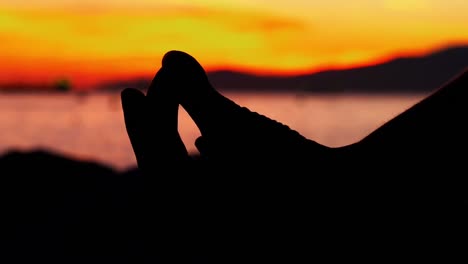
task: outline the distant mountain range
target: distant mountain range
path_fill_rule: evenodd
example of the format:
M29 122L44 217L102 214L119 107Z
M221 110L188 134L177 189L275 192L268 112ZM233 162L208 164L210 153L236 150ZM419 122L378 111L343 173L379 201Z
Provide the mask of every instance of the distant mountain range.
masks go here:
M258 76L245 73L229 71L218 71L208 73L209 78L214 87L221 91L256 91L301 92L340 93L411 93L431 91L439 87L454 76L468 67L468 45L464 46L457 46L439 50L427 55L416 57L404 57L396 58L380 64L341 70L327 70L314 73L295 76ZM102 88L106 89L122 89L126 87L146 88L150 82L149 78L129 81L120 81L104 84Z

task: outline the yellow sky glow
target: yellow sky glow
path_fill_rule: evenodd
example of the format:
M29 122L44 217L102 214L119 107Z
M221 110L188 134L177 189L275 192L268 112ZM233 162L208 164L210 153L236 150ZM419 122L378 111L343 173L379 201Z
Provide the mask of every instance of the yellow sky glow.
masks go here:
M355 1L331 0L326 2L293 0L285 1L243 0L233 1L154 1L144 0L90 1L42 0L32 5L30 0L0 1L0 83L16 82L26 80L47 82L62 78L70 78L75 83L83 87L111 79L153 75L160 66L160 61L165 52L174 49L186 51L196 57L208 70L225 68L262 73L281 73L288 74L312 71L326 67L350 67L354 65L371 63L398 54L413 54L456 43L468 43L468 2L457 0L452 1L432 0L367 0Z

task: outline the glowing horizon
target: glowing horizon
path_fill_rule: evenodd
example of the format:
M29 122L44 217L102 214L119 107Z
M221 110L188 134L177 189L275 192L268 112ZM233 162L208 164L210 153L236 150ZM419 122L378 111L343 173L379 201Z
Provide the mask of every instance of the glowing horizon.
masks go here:
M457 0L446 3L441 0L384 0L378 1L364 0L352 2L341 0L333 0L323 3L296 0L282 1L247 0L237 1L217 1L203 0L191 1L189 6L185 1L118 0L94 1L48 0L32 4L27 0L17 0L13 3L0 0L0 42L2 62L0 66L0 84L20 82L51 82L58 79L67 78L80 87L86 87L106 80L123 79L153 75L159 67L162 56L169 50L182 50L191 54L208 70L228 69L261 74L295 74L314 71L329 67L352 67L357 65L372 64L400 54L415 55L454 44L468 43L468 2Z

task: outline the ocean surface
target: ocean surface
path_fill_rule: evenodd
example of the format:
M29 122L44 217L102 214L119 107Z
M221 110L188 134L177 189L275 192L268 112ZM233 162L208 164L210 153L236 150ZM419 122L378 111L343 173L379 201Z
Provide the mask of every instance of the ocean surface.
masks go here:
M73 158L97 161L121 170L135 166L136 162L125 128L119 93L85 95L67 94L0 94L0 154L12 150L44 149L67 155ZM424 98L428 94L402 95L326 95L309 94L223 93L229 98L242 105L283 123L296 130L306 137L326 145L335 147L350 144L361 139L384 123ZM196 152L193 142L200 134L196 127L182 108L179 115L179 131L189 151Z

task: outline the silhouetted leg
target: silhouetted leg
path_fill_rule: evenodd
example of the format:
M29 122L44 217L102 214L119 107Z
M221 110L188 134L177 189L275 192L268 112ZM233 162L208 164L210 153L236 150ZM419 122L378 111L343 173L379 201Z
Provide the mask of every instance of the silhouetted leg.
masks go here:
M401 237L405 237L404 245L416 244L426 246L426 256L431 256L445 246L451 247L454 251L460 244L452 242L463 240L466 234L467 207L466 154L468 147L467 119L468 109L468 71L465 71L429 96L394 118L357 143L340 149L343 164L357 175L365 176L362 189L366 189L369 200L374 199L382 203L374 213L383 212L394 212L387 217L389 225L388 234L400 242Z
M435 160L445 160L455 158L460 155L455 150L462 150L466 149L467 144L467 130L465 122L467 119L468 110L466 101L468 93L468 70L448 82L442 87L432 94L382 126L358 143L362 147L380 153L386 151L398 151L402 157L409 158L413 155L417 155L423 157Z
M427 183L429 187L435 187L439 188L446 187L461 187L464 167L464 153L468 148L468 130L466 124L468 113L467 101L468 95L468 70L450 81L431 95L421 101L391 120L357 143L343 149L350 152L346 156L359 167L366 168L360 165L364 162L370 162L384 170L394 173L406 173L405 178L418 180L420 184Z

